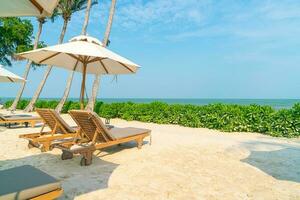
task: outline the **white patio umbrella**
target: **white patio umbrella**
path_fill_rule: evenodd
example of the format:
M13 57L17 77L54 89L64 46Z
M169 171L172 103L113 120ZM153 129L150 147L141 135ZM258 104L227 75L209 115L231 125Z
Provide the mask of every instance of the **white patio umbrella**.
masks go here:
M81 108L83 109L84 94L85 86L85 82L86 74L128 74L135 73L139 69L138 65L127 59L103 47L101 42L93 37L85 36L78 36L73 38L68 42L66 43L30 51L18 54L18 57L26 58L35 62L36 63L44 64L53 65L75 71L82 72L82 79L80 99L81 101Z
M0 65L0 82L21 82L25 81L24 79L17 75L3 68L4 67Z
M4 17L23 16L33 16L50 17L52 14L59 1L60 0L0 0L0 17Z

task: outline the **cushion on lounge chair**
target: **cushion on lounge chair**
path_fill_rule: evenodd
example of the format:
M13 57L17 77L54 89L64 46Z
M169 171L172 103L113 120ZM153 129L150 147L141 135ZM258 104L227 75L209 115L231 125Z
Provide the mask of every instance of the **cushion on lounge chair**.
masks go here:
M29 115L21 114L17 114L19 115L4 115L1 117L5 120L9 120L7 121L12 120L12 121L15 120L40 120L40 117Z
M26 165L18 167L0 171L0 200L13 200L17 199L19 200L32 198L61 188L61 183L53 177L34 167L29 165Z
M130 127L126 127L128 128L113 128L109 129L109 134L113 136L114 138L119 139L128 137L142 134L147 133L151 132L149 131L151 130L138 128Z
M151 131L147 129L143 129L131 127L124 128L110 127L109 128L103 123L101 118L95 112L91 112L91 115L94 116L97 121L107 135L108 136L114 140L115 140L128 137L150 132Z

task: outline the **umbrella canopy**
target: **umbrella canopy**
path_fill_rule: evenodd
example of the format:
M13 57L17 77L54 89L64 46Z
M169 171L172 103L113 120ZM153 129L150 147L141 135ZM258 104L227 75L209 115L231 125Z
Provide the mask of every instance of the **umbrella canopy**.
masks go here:
M60 0L1 0L0 7L0 17L4 17L23 16L31 16L46 17L50 17L52 14L59 1Z
M75 71L82 72L83 76L82 80L81 97L81 105L83 108L83 103L85 83L85 78L87 73L92 74L128 74L135 73L139 69L138 65L127 59L103 47L101 42L93 37L85 36L78 36L73 38L69 42L62 44L56 45L30 51L18 54L18 57L25 58L41 64L45 64L58 66L66 69Z
M13 73L5 69L0 65L0 82L21 82L25 81L24 79Z
M62 44L56 45L34 50L18 54L18 56L29 59L37 63L53 65L80 72L84 72L84 65L86 65L86 73L91 74L125 74L134 73L138 70L138 65L127 59L103 47L101 42L93 37L85 36L78 36L73 38L69 42Z

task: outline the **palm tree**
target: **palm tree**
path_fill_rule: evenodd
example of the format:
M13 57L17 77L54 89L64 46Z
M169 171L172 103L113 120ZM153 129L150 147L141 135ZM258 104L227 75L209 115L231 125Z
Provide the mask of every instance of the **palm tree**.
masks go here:
M106 48L109 42L109 38L111 30L113 19L115 11L116 4L116 0L112 0L110 10L109 16L108 20L104 37L103 42L103 46ZM93 111L94 109L94 105L95 105L98 92L100 84L100 75L96 75L94 82L93 81L92 93L88 103L86 107L86 111L87 110Z
M52 18L52 20L60 14L64 21L63 25L59 39L58 44L62 43L66 32L67 26L71 18L71 15L76 12L85 9L89 11L91 6L91 0L60 0L60 1L56 9ZM30 102L25 109L26 112L30 112L33 111L34 106L36 102L39 97L41 92L52 69L52 66L48 65L45 73L43 78L34 95Z
M63 96L60 101L55 110L58 112L61 112L62 108L68 97L70 92L71 86L73 79L74 75L74 71L71 71L67 80L66 87ZM88 2L86 10L84 23L83 25L81 34L84 35L86 35L87 29L89 18L90 13L90 9L92 5L98 3L95 1L88 0Z
M36 49L38 47L40 36L42 31L43 25L46 21L44 17L42 17L37 19L39 23L38 30L36 34L35 40L34 44L33 49ZM20 89L13 103L9 109L13 111L14 110L16 110L17 105L21 98L26 85L26 81L23 81ZM26 65L25 70L23 77L26 80L28 76L32 62L28 60Z

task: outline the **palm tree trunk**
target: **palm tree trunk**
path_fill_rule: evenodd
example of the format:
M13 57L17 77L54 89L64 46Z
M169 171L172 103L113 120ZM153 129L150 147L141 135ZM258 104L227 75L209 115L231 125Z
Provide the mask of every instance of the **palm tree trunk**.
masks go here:
M103 46L105 47L107 46L110 34L113 21L114 14L115 12L116 0L112 0L110 11L109 18L108 20L106 29L103 41Z
M25 82L22 82L20 90L19 90L17 95L13 103L9 109L13 111L16 110L17 105L21 98L24 91L26 85L26 81L23 81ZM39 21L39 23L38 30L36 35L34 44L33 49L35 49L37 48L40 37L41 34L44 21L44 19L42 18L37 20ZM23 77L26 80L28 80L27 79L30 69L32 62L33 61L28 60L26 65L25 70Z
M92 0L88 0L87 6L85 14L85 18L84 23L82 29L82 33L80 34L85 35L86 35L87 29L88 24L89 20L90 11Z
M39 97L40 94L50 73L52 69L52 66L48 65L46 71L42 80L30 102L24 110L26 112L32 112L34 110L34 106Z
M63 42L64 38L67 28L69 20L64 20L64 21L61 33L59 39L58 44L61 44Z
M40 95L43 89L47 79L52 69L52 66L48 65L45 73L44 76L37 89L29 104L28 104L24 110L26 112L32 112L34 108L34 106ZM67 26L69 21L68 20L64 20L64 22L61 33L59 39L58 44L60 44L62 43L66 32Z
M95 77L92 88L92 93L87 105L85 109L89 111L93 111L94 110L94 106L96 102L96 99L100 85L100 81L101 77L100 75L95 75Z
M86 110L92 111L94 110L94 106L96 102L96 97L97 99L98 92L100 85L100 75L96 75L95 79L93 83L92 93L88 103L86 107ZM108 43L110 34L113 21L113 19L115 11L116 4L116 0L112 0L110 9L109 18L107 24L105 33L103 41L103 46L106 47Z
M57 106L55 110L60 113L69 95L71 87L74 74L74 71L71 71L69 74L69 78L68 76L66 87L62 98Z
M60 113L69 95L73 79L74 75L74 71L71 71L69 74L69 78L68 76L66 87L62 98L57 106L55 110ZM87 4L87 8L86 8L84 24L83 25L81 34L84 35L86 35L87 29L89 18L91 5L92 1L90 0L89 0Z

